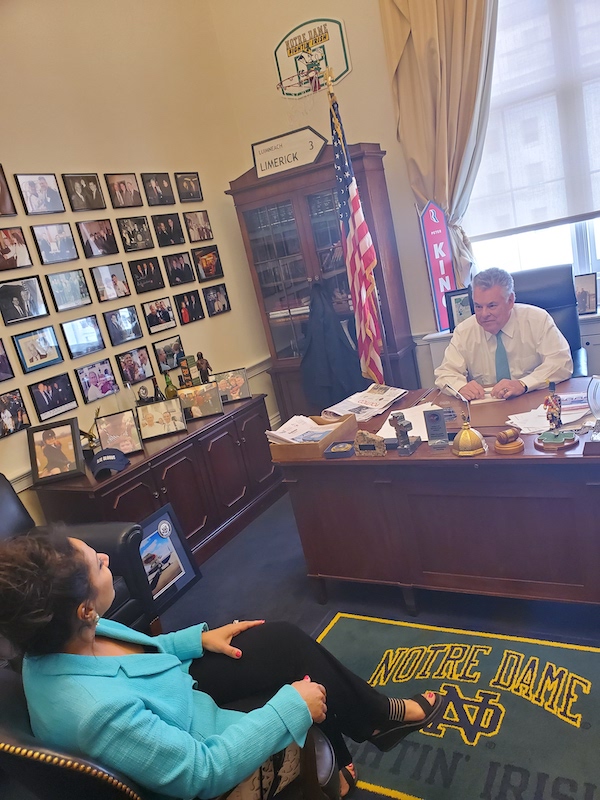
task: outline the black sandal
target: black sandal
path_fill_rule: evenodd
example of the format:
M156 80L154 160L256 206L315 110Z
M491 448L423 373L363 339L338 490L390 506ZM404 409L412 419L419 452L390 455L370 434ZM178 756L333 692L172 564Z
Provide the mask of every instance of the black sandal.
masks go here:
M355 789L358 778L356 768L352 762L348 765L344 766L340 768L340 772L343 776L347 783L349 788L345 795L341 795L342 799L343 798L349 797ZM352 767L355 774L353 775L347 767Z
M427 699L421 694L409 698L417 703L423 710L425 714L424 719L412 721L402 722L391 721L381 730L377 734L373 734L368 740L383 752L387 752L392 749L409 734L425 727L435 720L442 710L443 696L434 692L436 698L433 704L429 703Z

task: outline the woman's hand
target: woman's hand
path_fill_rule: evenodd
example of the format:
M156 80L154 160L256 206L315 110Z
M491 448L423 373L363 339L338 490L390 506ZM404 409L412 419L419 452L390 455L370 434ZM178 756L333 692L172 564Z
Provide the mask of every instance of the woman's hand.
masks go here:
M201 640L203 649L211 652L220 653L233 658L241 658L243 652L237 648L231 646L231 641L233 637L250 628L263 624L265 620L254 620L252 621L238 621L212 630L204 631L201 635Z
M297 681L291 684L291 685L300 695L305 702L307 706L312 719L315 723L320 723L325 720L327 711L326 700L326 691L323 685L314 682L307 676L301 681Z

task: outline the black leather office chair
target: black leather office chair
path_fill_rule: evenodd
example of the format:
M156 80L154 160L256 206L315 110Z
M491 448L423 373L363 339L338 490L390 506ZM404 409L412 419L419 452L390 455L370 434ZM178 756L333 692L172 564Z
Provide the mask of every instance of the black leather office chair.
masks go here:
M581 338L577 302L571 265L559 265L521 271L513 273L516 302L538 306L548 311L567 340L570 346L574 366L573 377L587 377L587 352L581 344Z

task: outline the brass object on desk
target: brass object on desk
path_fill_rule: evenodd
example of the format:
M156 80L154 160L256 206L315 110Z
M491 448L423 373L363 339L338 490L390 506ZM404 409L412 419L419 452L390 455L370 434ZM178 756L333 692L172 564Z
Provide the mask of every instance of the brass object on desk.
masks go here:
M486 454L488 450L488 444L480 432L472 428L464 413L463 416L463 424L460 431L456 435L452 443L451 450L454 455L461 457L468 457Z
M494 444L494 451L500 454L514 454L522 452L524 449L524 441L520 438L518 429L514 428L509 428L499 432L496 436L496 440Z
M383 457L386 455L385 438L362 430L358 430L354 442L355 455L365 457Z

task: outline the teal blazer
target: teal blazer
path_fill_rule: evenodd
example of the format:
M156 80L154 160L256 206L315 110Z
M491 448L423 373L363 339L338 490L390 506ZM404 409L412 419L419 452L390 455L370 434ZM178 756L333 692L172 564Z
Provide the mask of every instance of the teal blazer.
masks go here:
M24 659L23 678L33 733L46 743L85 754L106 766L122 772L153 792L179 798L211 798L229 790L249 775L268 757L294 741L302 746L312 721L306 703L290 685L285 686L264 706L249 713L220 709L207 694L193 689L195 684L188 671L191 660L202 656L201 634L207 624L197 625L174 633L150 637L112 621L100 620L97 634L152 648L158 651L137 655L95 657L61 653Z

